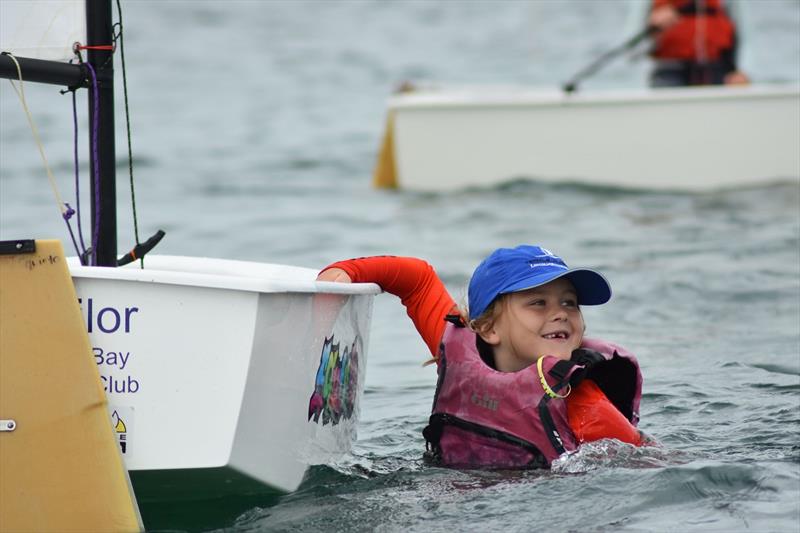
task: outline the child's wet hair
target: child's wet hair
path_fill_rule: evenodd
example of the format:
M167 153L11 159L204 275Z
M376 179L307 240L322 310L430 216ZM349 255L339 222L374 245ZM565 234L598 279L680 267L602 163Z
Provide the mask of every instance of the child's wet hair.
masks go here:
M493 369L497 369L495 364L493 347L484 340L480 333L493 326L502 311L502 305L508 294L501 294L491 302L480 316L472 320L468 321L468 327L476 333L476 346L479 354L484 363ZM464 316L470 316L465 309L463 312Z

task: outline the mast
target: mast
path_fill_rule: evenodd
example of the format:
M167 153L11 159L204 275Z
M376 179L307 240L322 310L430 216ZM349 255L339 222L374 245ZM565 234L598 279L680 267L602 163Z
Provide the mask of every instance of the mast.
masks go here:
M96 254L96 266L117 266L116 167L114 109L114 87L113 50L89 49L87 57L97 76L99 106L98 104L97 159L90 153L91 191L91 223L93 239L97 243ZM93 46L112 44L113 34L112 6L110 0L86 0L87 44ZM90 131L93 127L95 118L95 98L94 89L90 83L88 102ZM97 165L99 172L99 190L94 178ZM99 220L96 219L99 207Z

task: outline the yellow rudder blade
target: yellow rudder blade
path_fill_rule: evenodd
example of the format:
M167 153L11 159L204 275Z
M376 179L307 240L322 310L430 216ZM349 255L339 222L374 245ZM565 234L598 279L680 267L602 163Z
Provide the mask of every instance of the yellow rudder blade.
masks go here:
M373 186L377 188L398 188L396 167L396 163L394 153L394 114L390 111L387 117L386 127L381 147L375 168L373 178Z
M92 531L115 532L142 531L143 527L134 495L112 428L105 395L60 241L36 240L34 253L0 254L0 421L0 489L0 532Z

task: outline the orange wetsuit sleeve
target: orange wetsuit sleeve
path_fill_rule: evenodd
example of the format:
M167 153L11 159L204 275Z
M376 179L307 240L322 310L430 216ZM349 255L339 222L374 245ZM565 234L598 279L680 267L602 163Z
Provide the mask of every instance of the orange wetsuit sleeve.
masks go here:
M638 446L643 445L643 439L641 434L610 401L595 382L590 379L586 379L574 388L566 399L568 420L570 426L576 438L579 443L594 441L606 438L612 438Z
M445 328L445 316L455 311L455 303L431 265L420 259L410 257L376 256L346 260L334 263L326 267L323 271L332 268L340 268L348 274L353 282L372 282L378 284L383 290L399 297L413 323L434 357L438 354L439 345Z

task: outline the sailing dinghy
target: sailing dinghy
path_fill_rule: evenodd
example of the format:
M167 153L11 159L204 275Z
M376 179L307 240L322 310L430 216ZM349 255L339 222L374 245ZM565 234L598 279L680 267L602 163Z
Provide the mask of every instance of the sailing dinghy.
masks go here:
M491 187L511 180L522 179L640 189L700 191L754 185L785 180L800 182L800 86L796 84L571 92L511 86L423 87L395 94L389 99L386 134L374 176L375 186L425 191L445 191L471 187Z
M355 437L364 378L373 299L380 289L372 284L316 283L316 269L208 258L147 255L142 265L136 260L121 268L117 244L115 182L113 34L111 0L1 1L0 6L1 33L0 77L88 90L91 159L92 249L69 261L70 270L107 400L110 420L140 505L161 499L186 500L293 491L299 486L309 465L333 461L349 450ZM135 248L135 260L158 240L159 235ZM85 61L75 62L77 48L87 55Z

